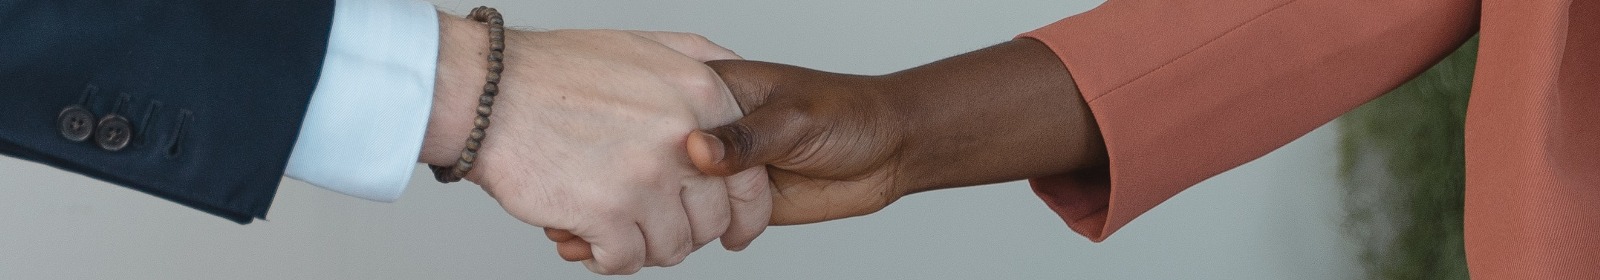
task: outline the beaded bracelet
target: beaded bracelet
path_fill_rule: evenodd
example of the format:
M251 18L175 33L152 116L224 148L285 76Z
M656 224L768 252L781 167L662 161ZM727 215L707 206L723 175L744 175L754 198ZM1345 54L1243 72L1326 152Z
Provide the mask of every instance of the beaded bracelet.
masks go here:
M481 6L472 10L466 18L489 25L490 51L487 57L489 63L488 72L476 112L476 117L473 128L457 163L452 166L444 166L430 165L436 179L443 183L458 182L471 171L490 121L494 99L498 92L498 86L503 68L504 32L504 22L502 16L496 9Z

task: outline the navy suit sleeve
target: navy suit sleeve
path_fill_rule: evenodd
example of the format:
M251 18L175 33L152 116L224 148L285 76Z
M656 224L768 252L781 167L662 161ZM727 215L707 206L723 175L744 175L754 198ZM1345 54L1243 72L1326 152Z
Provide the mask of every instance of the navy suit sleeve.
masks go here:
M0 0L0 153L40 163L121 185L241 223L264 217L279 184L324 59L333 10L333 0ZM95 121L112 116L127 119L127 132L95 129L93 137L75 141L62 132L66 124L61 122L62 112L73 105L86 110ZM97 142L118 132L131 136L121 149L108 149Z

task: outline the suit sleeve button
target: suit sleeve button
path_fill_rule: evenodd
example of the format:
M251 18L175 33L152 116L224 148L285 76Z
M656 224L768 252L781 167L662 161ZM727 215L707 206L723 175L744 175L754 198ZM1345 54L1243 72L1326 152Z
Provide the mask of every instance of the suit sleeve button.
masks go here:
M126 118L116 114L112 114L104 117L97 123L95 132L96 144L103 149L109 151L118 151L126 147L130 141L132 132L131 126Z
M57 123L60 134L68 140L75 142L81 142L89 138L94 131L95 122L94 117L88 110L81 106L73 105L64 108L58 115Z

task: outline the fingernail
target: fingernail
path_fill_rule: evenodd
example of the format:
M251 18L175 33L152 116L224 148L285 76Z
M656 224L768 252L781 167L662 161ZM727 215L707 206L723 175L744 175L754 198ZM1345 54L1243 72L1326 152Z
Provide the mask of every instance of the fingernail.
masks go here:
M710 144L713 148L709 150L711 158L710 158L713 163L721 163L724 159L726 155L726 148L722 146L722 142L714 135L701 131L696 131L696 133L705 143Z

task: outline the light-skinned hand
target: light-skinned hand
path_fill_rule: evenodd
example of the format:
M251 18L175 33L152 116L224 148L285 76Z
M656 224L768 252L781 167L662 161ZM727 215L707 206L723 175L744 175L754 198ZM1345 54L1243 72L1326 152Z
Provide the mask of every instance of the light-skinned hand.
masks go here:
M510 214L523 222L576 238L582 243L564 243L584 246L593 256L583 264L599 274L631 274L646 266L670 266L680 263L692 251L720 237L725 245L744 246L766 227L770 202L765 171L757 169L725 178L704 175L693 167L683 149L687 133L729 122L741 116L736 104L717 75L701 62L713 59L738 59L737 55L696 35L681 33L598 30L562 30L543 32L507 30L504 72L487 135L468 180L478 184ZM487 32L484 25L441 14L441 51L435 103L420 161L438 165L453 165L470 130L486 72Z

